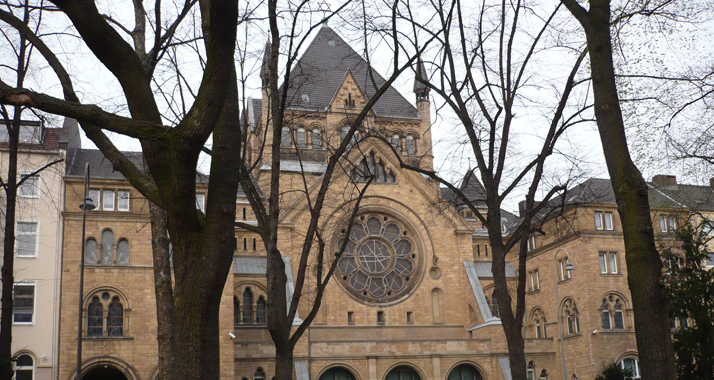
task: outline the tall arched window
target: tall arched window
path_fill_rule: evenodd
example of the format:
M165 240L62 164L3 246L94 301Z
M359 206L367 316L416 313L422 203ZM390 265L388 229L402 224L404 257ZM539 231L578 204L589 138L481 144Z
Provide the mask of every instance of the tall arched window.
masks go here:
M547 336L545 328L546 324L546 318L544 314L540 308L534 309L533 316L535 338L546 338Z
M242 319L244 324L253 324L253 294L250 287L246 287L243 293L243 314Z
M479 371L471 365L465 364L461 364L455 368L449 373L448 380L482 380L483 378Z
M87 330L87 337L93 337L102 336L103 332L103 322L104 316L103 311L103 307L98 297L93 297L88 307Z
M567 299L563 304L561 317L564 321L567 327L567 334L572 335L579 334L580 330L579 321L579 315L576 303L571 299Z
M393 134L391 140L391 144L392 146L396 151L401 153L400 140L400 136L397 134Z
M631 379L639 379L641 378L639 365L638 359L634 358L625 358L620 362L620 366L624 369L628 369L631 371L632 375Z
M413 136L410 134L406 136L405 147L406 145L406 153L409 155L413 155L416 153L415 148L414 140Z
M315 149L321 149L321 141L320 130L316 128L312 130L312 148Z
M114 297L108 307L107 324L107 335L110 337L118 337L123 336L123 329L124 309L118 297Z
M102 232L101 253L101 265L113 265L113 232L108 229Z
M492 315L493 316L497 318L500 318L499 309L497 300L496 296L496 292L495 289L492 293L491 301L492 301L491 305L491 309Z
M290 139L290 131L288 127L283 127L281 130L281 146L284 147L290 147L291 144Z
M443 323L442 310L442 298L440 289L432 289L432 307L433 323Z
M265 324L266 322L266 302L264 297L260 296L257 301L256 306L256 323L261 324Z
M23 354L18 356L15 364L15 375L14 379L19 380L30 380L34 379L34 373L35 367L33 358L27 354Z
M355 131L348 145L348 148L354 146L357 142L359 138L359 131ZM344 141L351 127L347 126L343 126L341 130L341 140Z
M304 128L301 127L297 129L296 138L297 147L303 149L306 147L306 133Z
M535 380L535 365L533 361L530 361L527 367L527 380Z
M623 301L617 294L609 294L602 299L600 307L601 323L603 329L624 329L624 316Z
M117 265L129 265L129 242L125 239L119 239L117 245Z
M241 315L240 308L240 300L239 302L238 296L234 295L233 297L234 315L234 324L239 324L240 322L240 313Z
M90 265L97 265L97 251L98 247L97 242L94 238L91 238L86 241L85 252L85 264Z

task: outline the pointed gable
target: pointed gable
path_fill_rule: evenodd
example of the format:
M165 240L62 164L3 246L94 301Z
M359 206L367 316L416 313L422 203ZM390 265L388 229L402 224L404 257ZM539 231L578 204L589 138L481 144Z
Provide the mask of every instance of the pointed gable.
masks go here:
M367 97L373 96L377 89L372 82L367 62L330 28L324 25L319 31L291 72L288 100L290 108L320 111L326 111L350 69L358 85ZM416 108L409 102L393 87L389 87L372 109L377 116L419 119ZM383 77L373 70L372 73L377 87L386 82Z

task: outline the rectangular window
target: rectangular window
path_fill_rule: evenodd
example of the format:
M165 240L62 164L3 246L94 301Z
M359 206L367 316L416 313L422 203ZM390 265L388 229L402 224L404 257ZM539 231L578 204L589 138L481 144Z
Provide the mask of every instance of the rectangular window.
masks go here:
M536 281L536 289L539 290L540 288L540 281L539 270L537 269L533 272L535 273Z
M534 236L529 236L527 243L527 248L528 252L537 249L536 241L536 237L533 235Z
M96 208L94 209L99 210L100 208L100 204L101 200L100 195L101 194L100 190L96 189L90 189L88 193L88 197L91 198L94 203Z
M675 217L672 215L661 215L659 216L660 222L660 226L661 232L666 233L668 233L675 232L676 228L676 224Z
M39 189L40 179L38 175L30 176L26 174L21 174L20 177L24 181L18 188L17 196L25 198L39 198Z
M17 222L16 227L16 248L15 252L17 257L36 257L38 244L37 245L38 231L38 222Z
M413 313L411 311L407 311L406 314L406 318L407 324L413 324Z
M354 312L352 311L348 311L347 314L347 321L349 325L351 325L355 324Z
M538 269L529 272L530 285L530 289L531 291L535 291L540 289L540 284L539 273Z
M14 298L13 319L13 323L20 324L30 324L34 322L35 288L35 284L18 284L20 283L14 285Z
M382 325L384 325L386 322L385 314L384 311L378 311L377 314L377 324Z
M595 221L595 225L597 230L610 230L610 231L614 229L613 222L613 217L612 212L595 211L594 214Z
M120 211L129 211L130 209L130 192L126 190L119 190L118 193L117 210Z
M607 268L606 255L607 254L602 252L598 254L600 255L599 256L600 270L602 274L608 273Z
M561 279L561 281L563 281L571 278L571 271L565 269L566 265L567 265L566 260L560 260L559 263Z
M534 291L535 289L535 277L533 272L531 272L529 273L531 289L529 290Z
M196 208L200 210L205 213L205 195L203 194L196 194Z
M610 273L614 274L618 273L617 259L617 255L615 252L611 252L608 254L609 258Z
M109 211L113 211L114 209L115 197L115 192L112 190L105 190L103 191L102 202L102 210Z

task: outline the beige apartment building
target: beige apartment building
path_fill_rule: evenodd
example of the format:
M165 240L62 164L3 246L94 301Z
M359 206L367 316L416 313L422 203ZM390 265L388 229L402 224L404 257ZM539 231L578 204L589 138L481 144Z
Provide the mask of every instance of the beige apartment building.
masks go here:
M14 295L12 351L16 361L17 379L48 380L57 378L60 284L62 231L61 214L64 196L65 151L76 147L69 144L73 132L78 139L76 123L68 119L62 128L47 128L43 122L26 121L21 125L18 159L18 178L28 177L18 189L16 213L16 245L14 255ZM9 157L6 129L2 127L0 135L0 165L2 176L6 179Z
M347 248L330 283L318 315L295 349L295 380L512 380L498 305L494 304L490 253L486 231L451 193L417 173L400 169L394 150L402 159L426 169L432 169L429 90L415 81L413 104L392 88L377 102L334 179L320 226L330 252L346 241ZM64 233L59 380L75 379L79 265L81 244L87 247L83 313L83 379L155 380L157 375L156 322L148 211L144 200L97 150L76 150L65 174ZM562 379L593 379L600 365L610 360L639 370L621 228L609 180L590 179L569 192L562 217L546 219L542 235L532 236L528 261L527 310L524 329L529 379ZM308 220L307 194L313 195L321 179L330 150L342 141L344 130L373 93L367 64L332 28L323 26L294 68L287 121L282 133L280 249L284 256L290 292L297 273L300 243ZM266 255L258 235L236 227L237 242L232 272L224 289L220 315L221 379L264 380L274 377L274 347L266 327ZM702 215L714 212L713 187L677 185L673 177L656 177L651 186L653 217L659 236L666 239L696 204ZM262 99L248 100L246 127L250 131L249 156L256 163L255 182L267 193L271 150L260 152L269 111L264 91ZM85 163L90 163L92 179L89 189L99 208L87 214L87 239L81 243L81 203ZM376 175L362 202L351 236L345 235L355 191L363 186L366 170ZM483 206L483 187L470 172L459 185L469 199ZM315 273L305 273L309 279L293 325L301 323L310 306ZM237 194L237 222L256 223L244 194ZM507 235L519 216L504 212L503 228ZM204 207L204 183L197 181L197 207ZM513 265L507 266L508 283L515 289L516 273ZM363 138L377 131L382 138ZM574 270L566 270L568 258Z

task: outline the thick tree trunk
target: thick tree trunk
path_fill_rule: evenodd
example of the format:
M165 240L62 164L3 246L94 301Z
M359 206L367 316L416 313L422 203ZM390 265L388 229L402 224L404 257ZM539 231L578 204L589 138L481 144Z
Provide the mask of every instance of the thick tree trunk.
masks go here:
M165 211L150 201L150 209L152 236L152 247L154 267L154 279L157 315L157 335L158 347L159 379L174 379L173 370L174 366L173 359L174 326L173 328L174 308L173 286L172 285L169 243L167 229L167 220Z
M8 172L6 182L6 196L4 230L2 278L2 309L0 317L0 380L11 380L13 376L12 355L13 307L14 275L15 226L17 189L17 159L19 135L19 122L15 122L12 130L8 126L9 142Z
M668 317L666 295L661 280L661 260L655 244L648 197L648 187L640 172L632 161L629 153L615 79L610 32L610 2L606 0L590 0L590 9L583 23L579 18L585 29L590 57L594 95L595 114L608 169L614 191L623 228L629 286L632 297L637 346L643 379L676 379L675 362Z
M292 376L293 370L293 347L285 347L279 348L276 345L275 372L275 380L290 380L294 377Z

